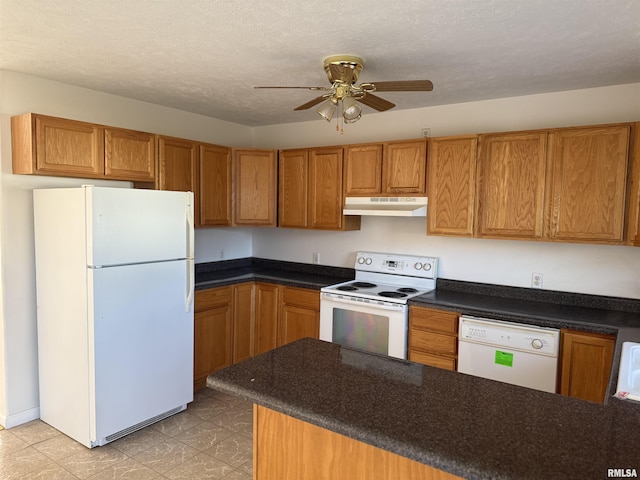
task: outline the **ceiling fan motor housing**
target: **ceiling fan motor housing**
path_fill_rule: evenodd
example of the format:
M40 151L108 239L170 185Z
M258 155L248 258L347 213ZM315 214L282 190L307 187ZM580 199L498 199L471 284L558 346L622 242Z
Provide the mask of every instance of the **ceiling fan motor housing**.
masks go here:
M324 68L330 82L333 84L337 82L352 85L357 81L359 75L363 68L364 62L362 58L351 55L336 55L325 58L324 63Z

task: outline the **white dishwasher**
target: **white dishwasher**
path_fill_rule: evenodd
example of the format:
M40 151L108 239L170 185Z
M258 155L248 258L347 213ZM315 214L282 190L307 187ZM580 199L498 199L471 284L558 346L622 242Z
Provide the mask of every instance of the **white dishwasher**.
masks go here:
M493 320L462 315L459 320L458 365L459 372L549 392L555 393L558 364L559 338L560 331L556 329Z

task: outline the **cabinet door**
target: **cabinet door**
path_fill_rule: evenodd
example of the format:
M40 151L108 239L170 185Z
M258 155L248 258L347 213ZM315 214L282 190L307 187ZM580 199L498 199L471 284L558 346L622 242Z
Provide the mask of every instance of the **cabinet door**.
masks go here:
M234 209L234 224L241 225L276 226L277 176L277 161L275 151L261 150L239 149L234 151L234 180L235 186Z
M255 356L277 347L277 332L278 310L279 302L278 298L279 290L277 285L261 283L256 283L255 298L255 309L256 313L255 320L254 352Z
M198 190L198 147L196 143L186 140L175 138L160 136L158 140L159 172L159 180L158 184L160 190L181 191L190 191L194 192L194 211L195 225L199 227L200 209L200 194Z
M345 196L360 196L377 195L381 193L382 189L382 176L383 144L366 144L364 145L351 145L345 148L345 159L344 180L345 186L344 190Z
M428 174L429 181L428 194L429 199L427 220L428 224L428 234L464 236L469 237L473 236L475 203L477 136L466 136L464 137L450 137L434 138L429 140L429 151Z
M240 362L253 356L254 346L255 313L254 306L254 293L255 287L253 282L250 283L237 285L233 286L233 363Z
M562 331L562 347L560 393L569 396L602 403L606 395L611 371L615 341L613 336L571 331Z
M308 223L307 219L308 201L308 150L290 150L280 152L279 157L279 196L278 225L281 227L289 227L306 228Z
M281 287L281 304L280 315L278 321L278 345L282 345L304 337L319 338L320 296L319 291L289 287Z
M36 115L35 120L36 144L36 172L42 174L87 177L96 177L104 175L104 153L103 128L93 124L46 116Z
M426 183L426 163L427 159L426 150L426 139L388 143L384 145L384 154L382 176L382 193L391 194L424 194Z
M343 225L342 203L343 153L342 148L311 149L309 157L309 227L319 229L341 229Z
M522 238L540 239L543 233L545 182L547 159L547 132L533 132L498 135L480 135L479 145L477 190L478 200L476 236L485 237Z
M550 144L551 152L551 194L548 209L550 238L562 241L580 241L598 243L622 243L629 139L629 126L607 126L559 130L551 134Z
M232 174L231 149L227 147L207 144L200 144L199 149L199 201L200 207L199 226L227 226L232 224L231 194L232 190Z
M633 150L630 155L631 164L627 213L627 232L629 245L640 246L640 122L635 122L632 127L632 142Z
M147 133L109 127L104 129L104 163L105 173L109 178L146 182L154 182L156 175L156 135Z

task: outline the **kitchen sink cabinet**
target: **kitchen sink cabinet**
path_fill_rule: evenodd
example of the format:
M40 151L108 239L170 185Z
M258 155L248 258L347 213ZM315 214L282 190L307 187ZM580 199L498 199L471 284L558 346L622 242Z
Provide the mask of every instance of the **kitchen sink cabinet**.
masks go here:
M278 333L277 329L279 305L279 285L257 282L255 289L255 310L256 314L255 321L254 350L254 354L257 355L277 347L278 343Z
M345 148L345 196L366 196L406 194L411 195L424 195L426 186L426 176L427 144L425 139L367 144L350 145Z
M279 213L278 226L285 227L330 230L352 230L360 228L360 217L344 216L342 212L343 206L343 147L324 147L326 148L289 150L281 151L279 157Z
M73 177L110 179L154 183L156 175L155 148L157 138L153 134L103 126L90 123L30 113L12 117L11 121L12 133L12 151L13 173Z
M548 230L548 237L553 240L562 241L598 243L623 243L623 236L627 179L630 125L609 125L607 126L559 129L550 133L550 189L547 215L549 219Z
M196 291L194 301L194 389L200 389L205 387L207 376L214 371L232 364L233 358L233 297L232 286Z
M318 291L284 286L281 289L281 301L280 314L278 320L278 346L280 346L298 339L306 337L319 338L320 296Z
M244 149L233 149L234 201L233 225L248 226L276 226L277 196L277 158L276 151L272 150Z
M409 316L408 359L415 362L454 371L457 369L457 350L459 313L439 310L416 306L410 306Z
M448 235L470 237L474 235L476 175L477 136L468 136L444 137L429 139L428 186L429 196L427 222L427 233L435 235Z
M615 336L562 329L561 334L561 358L559 388L561 394L573 397L603 403L607 392L612 365L615 343Z
M543 235L544 208L547 159L547 132L543 131L510 133L495 135L480 135L478 147L476 233L477 237L500 238L540 239Z

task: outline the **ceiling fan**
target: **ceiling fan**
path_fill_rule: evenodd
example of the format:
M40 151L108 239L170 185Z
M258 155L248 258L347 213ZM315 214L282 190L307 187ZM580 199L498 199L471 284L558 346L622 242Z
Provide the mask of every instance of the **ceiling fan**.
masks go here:
M296 110L304 110L322 103L316 111L327 121L331 121L333 115L341 109L343 118L346 123L353 123L361 118L361 109L357 101L378 111L387 111L396 105L372 93L375 92L433 91L432 81L426 80L392 81L360 83L359 87L355 85L362 70L364 63L362 58L351 55L335 55L324 58L324 69L332 86L328 87L268 86L255 86L256 89L276 88L280 89L293 88L328 92L293 109Z

